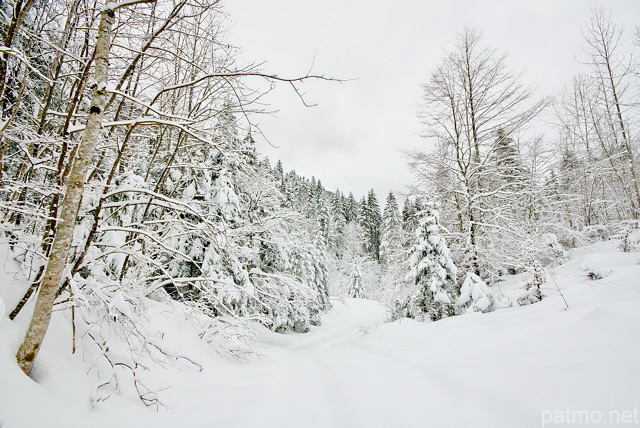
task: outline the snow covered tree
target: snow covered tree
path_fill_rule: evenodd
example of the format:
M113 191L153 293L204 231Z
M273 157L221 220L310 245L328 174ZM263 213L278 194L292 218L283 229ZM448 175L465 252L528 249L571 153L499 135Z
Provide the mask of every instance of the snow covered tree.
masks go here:
M406 198L403 205L402 214L402 226L404 230L413 234L417 228L420 220L419 216L423 209L423 205L419 197L415 198Z
M359 210L358 204L352 192L350 192L348 196L344 205L344 215L347 223L351 222L357 219Z
M60 221L56 228L50 255L45 268L33 316L23 343L18 351L17 360L23 371L28 374L37 355L49 325L55 299L58 295L60 285L71 247L75 224L80 207L87 176L95 149L99 141L103 117L108 98L107 89L109 56L111 48L111 35L116 10L131 3L111 3L101 10L95 54L95 83L92 89L91 104L83 138L78 147L69 178L60 212ZM4 75L6 64L0 70L0 76L3 80L0 92L4 89ZM147 1L140 0L138 3Z
M358 265L354 261L350 274L350 282L348 292L348 297L355 298L365 298L364 287L363 289L362 279Z
M541 290L541 286L546 282L546 276L542 267L530 243L527 247L528 259L527 270L531 276L531 280L526 283L522 289L523 293L518 299L517 301L519 305L523 306L539 302L545 297ZM529 238L527 242L532 242Z
M380 232L382 219L381 217L380 208L375 193L372 188L368 193L367 197L361 203L359 217L359 221L365 235L365 250L374 260L379 261L380 259Z
M497 237L507 241L514 236L499 237L497 231L507 231L514 225L511 216L504 217L514 206L519 214L520 199L513 185L493 185L492 181L500 174L500 162L505 161L505 146L509 137L519 132L549 104L550 100L531 101L533 90L520 83L520 76L507 65L505 56L490 47L483 46L479 32L468 29L457 36L457 44L447 52L424 86L424 101L421 114L424 120L425 136L435 149L429 152L417 151L411 154L410 164L416 175L418 189L423 195L433 191L442 201L443 222L454 234L455 238L451 243L457 261L464 268L482 277L497 276L502 259ZM513 158L507 154L506 159Z
M456 314L455 302L457 295L456 279L457 269L450 257L449 251L440 226L438 211L428 203L421 215L420 223L416 233L416 242L412 248L409 262L410 270L408 277L418 289L417 293L414 298L415 304L420 313L434 321Z
M637 134L638 96L630 53L633 49L624 41L622 29L611 20L610 13L603 8L595 8L582 34L585 44L585 52L577 58L583 67L563 91L555 108L560 131L555 167L558 178L560 201L556 200L558 194L548 196L554 204L556 227L555 231L563 242L575 242L575 232L594 224L604 224L640 216L640 165L638 161L640 147L632 136Z
M108 323L114 304L123 315L127 306L141 308L140 301L149 295L174 298L210 317L255 317L272 326L275 319L318 320L321 309L327 306L326 259L311 257L313 283L295 275L292 261L297 245L305 255L316 251L307 221L288 209L281 209L285 204L264 163L259 163L251 134L241 137L254 98L243 81L245 75L281 81L281 77L262 74L252 66L239 68L234 61L235 49L221 39L223 27L219 2L189 2L185 0L159 4L151 0L95 3L18 1L2 4L0 30L5 44L0 56L0 189L2 228L24 252L24 276L29 283L10 317L24 316L36 290L39 294L30 329L16 359L27 373L44 338L53 305L72 301L78 319L92 320L94 315ZM88 322L84 324L96 344L103 345L110 328ZM294 243L284 239L285 231L301 230ZM238 121L235 112L244 113ZM318 282L324 294L318 295Z
M387 265L398 261L401 257L402 252L403 234L400 215L396 199L391 191L387 197L385 208L383 212L380 245L380 260L382 264Z

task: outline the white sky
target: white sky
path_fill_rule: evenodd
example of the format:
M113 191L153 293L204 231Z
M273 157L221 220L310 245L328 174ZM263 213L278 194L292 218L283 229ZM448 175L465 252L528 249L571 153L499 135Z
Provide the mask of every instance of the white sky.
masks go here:
M289 77L304 75L315 60L312 72L342 79L358 79L342 83L328 82L311 82L302 86L307 102L320 105L306 108L288 86L282 84L263 99L277 112L274 116L264 115L254 119L277 150L258 137L259 149L274 161L281 159L286 170L295 169L299 174L319 178L328 190L353 191L358 199L373 187L382 205L389 190L402 191L413 182L401 150L419 146L421 126L416 114L421 94L420 86L438 64L444 50L451 47L457 33L469 26L480 29L485 43L510 54L508 63L524 71L524 82L539 85L538 96L555 95L579 69L575 59L582 46L581 30L595 5L601 4L611 8L613 18L629 36L640 23L640 2L636 0L489 0L391 1L369 0L229 0L224 7L234 23L228 36L230 43L243 48L240 62L266 62L265 71Z

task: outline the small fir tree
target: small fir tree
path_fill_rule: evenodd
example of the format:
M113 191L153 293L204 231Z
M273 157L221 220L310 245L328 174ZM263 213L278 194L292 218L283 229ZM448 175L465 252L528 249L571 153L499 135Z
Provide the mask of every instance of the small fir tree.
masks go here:
M530 248L527 250L529 262L527 266L527 271L532 274L532 279L522 288L525 292L517 301L520 306L528 305L539 302L545 297L541 290L541 285L546 282L544 271L542 266L532 250Z
M402 239L403 241L401 221L397 203L395 196L390 192L387 199L383 214L380 243L380 260L383 265L387 266L391 263L395 262L402 252Z
M418 293L415 299L416 307L424 316L428 316L433 321L456 314L455 302L456 288L455 280L457 269L452 260L445 240L441 233L438 211L428 203L421 215L421 219L416 234L416 242L412 248L409 262L410 268L409 278L413 278L413 282L418 288Z
M363 289L362 278L358 266L354 261L350 275L350 283L348 291L348 297L355 298L365 298L364 287Z
M523 306L539 302L544 298L544 294L541 291L541 285L545 283L544 274L540 263L536 261L529 269L533 276L532 280L527 283L523 288L525 292L517 301L520 306Z

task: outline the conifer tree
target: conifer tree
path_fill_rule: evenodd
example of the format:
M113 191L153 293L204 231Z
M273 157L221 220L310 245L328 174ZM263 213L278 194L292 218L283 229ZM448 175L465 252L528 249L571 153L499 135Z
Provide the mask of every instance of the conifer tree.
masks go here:
M350 274L350 283L348 291L348 297L355 298L365 298L364 287L363 289L362 279L359 268L355 260Z
M346 200L344 207L344 215L347 222L348 223L357 219L358 215L358 204L352 192L350 192Z
M359 220L365 234L365 250L374 260L379 261L380 259L380 232L382 219L381 218L380 208L374 191L371 189L368 193L367 198L362 199Z
M418 216L419 212L417 208L418 204L418 200L414 203L411 198L407 198L404 202L402 213L402 225L404 230L413 233L418 226L419 220Z
M396 199L391 191L387 198L383 214L380 243L380 260L382 264L387 264L394 261L394 258L400 255L402 247L402 232L400 215Z
M445 240L441 233L441 227L439 223L439 212L428 203L421 215L420 223L416 233L416 242L412 249L409 262L410 266L410 272L408 276L418 288L418 294L414 300L418 310L433 321L456 314L454 303L456 299L456 277L457 269L450 257L449 250Z

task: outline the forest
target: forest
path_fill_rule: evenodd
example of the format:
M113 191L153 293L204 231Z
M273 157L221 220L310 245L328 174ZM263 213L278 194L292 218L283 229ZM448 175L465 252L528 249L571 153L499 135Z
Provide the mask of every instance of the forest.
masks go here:
M55 314L65 314L72 339L70 354L80 354L99 380L91 398L94 406L129 381L141 403L157 405L157 394L139 378L150 360L162 365L184 364L201 369L188 352L175 352L148 331L152 304L178 305L197 326L199 337L225 358L247 362L255 356L256 325L279 334L307 333L320 325L338 298L365 299L381 302L389 322L407 318L426 323L469 314L537 304L550 295L565 297L548 270L567 262L574 248L613 239L622 253L635 253L640 214L639 63L632 50L640 48L640 27L624 33L605 8L594 9L582 30L585 51L576 53L577 74L556 97L537 97L534 82L526 82L500 47L487 45L479 28L461 30L423 81L418 119L422 123L424 146L404 153L415 180L409 187L385 194L355 195L351 188L326 189L320 177L307 177L260 153L255 142L255 118L265 111L257 81L286 87L306 103L303 87L308 80L333 84L337 78L322 74L286 75L287 71L267 72L260 63L242 64L226 32L228 18L221 0L129 0L116 2L13 0L0 5L0 207L2 244L18 268L0 295L0 315L19 326L21 337L14 355L20 369L29 376ZM506 294L499 284L517 274L526 280ZM538 133L541 115L552 136L553 140ZM594 268L592 280L604 275Z

